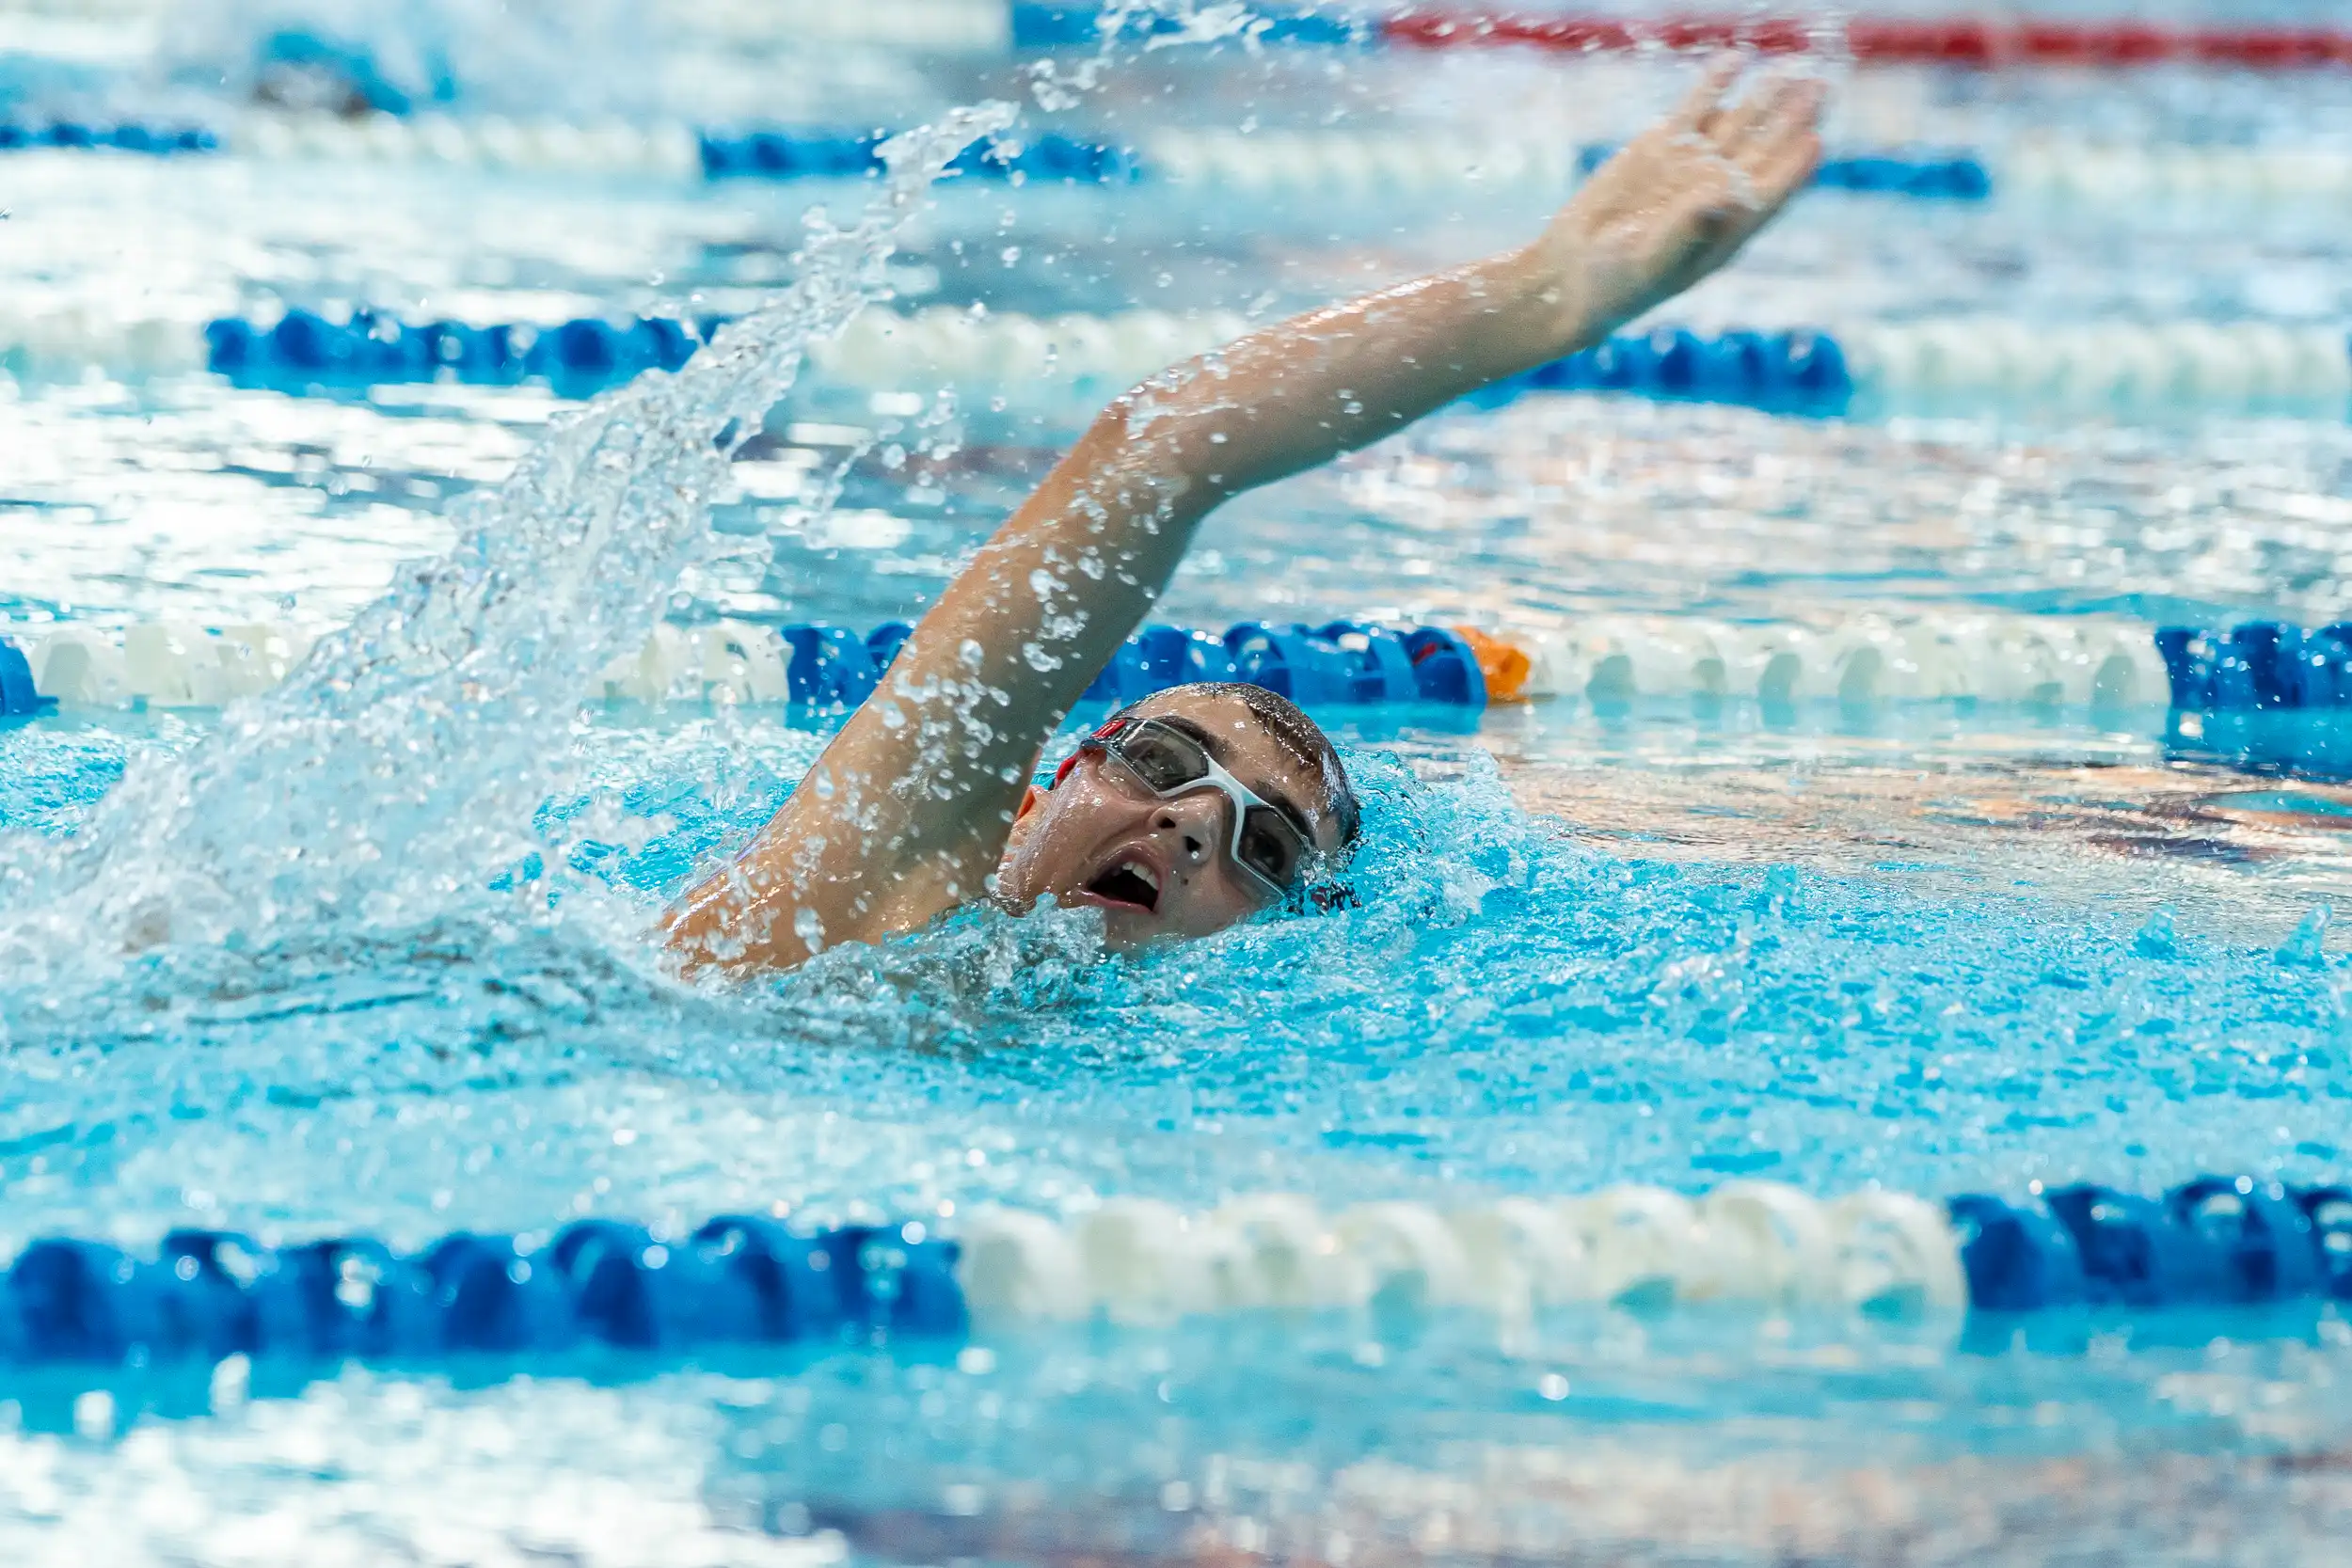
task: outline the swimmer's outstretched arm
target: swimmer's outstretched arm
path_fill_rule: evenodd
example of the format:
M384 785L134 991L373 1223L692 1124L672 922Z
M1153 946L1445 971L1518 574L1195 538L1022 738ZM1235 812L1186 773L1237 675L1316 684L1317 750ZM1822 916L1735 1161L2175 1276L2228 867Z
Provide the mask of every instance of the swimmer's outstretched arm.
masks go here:
M879 690L850 720L745 856L690 893L668 917L668 938L690 970L791 967L825 946L896 935L989 892L1015 810L1045 740L1167 584L1203 516L1224 499L1366 444L1474 389L1576 351L1716 270L1806 182L1818 161L1819 85L1772 77L1731 103L1737 62L1712 68L1679 110L1624 149L1587 182L1532 245L1269 327L1152 379L1114 402L923 616Z

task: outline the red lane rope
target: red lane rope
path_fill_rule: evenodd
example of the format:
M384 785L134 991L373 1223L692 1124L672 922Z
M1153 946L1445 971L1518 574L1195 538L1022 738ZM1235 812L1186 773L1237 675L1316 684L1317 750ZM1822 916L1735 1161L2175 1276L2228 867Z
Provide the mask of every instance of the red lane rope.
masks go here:
M2129 22L2089 24L1967 20L1850 22L1842 29L1792 19L1678 18L1660 20L1493 14L1414 8L1382 23L1383 37L1403 45L1432 48L1518 45L1572 53L1621 52L1650 48L1694 52L1739 46L1772 55L1849 52L1856 60L1877 63L1940 63L1989 69L2021 64L2108 67L2187 63L2280 71L2352 65L2352 32L2320 28L2168 28Z

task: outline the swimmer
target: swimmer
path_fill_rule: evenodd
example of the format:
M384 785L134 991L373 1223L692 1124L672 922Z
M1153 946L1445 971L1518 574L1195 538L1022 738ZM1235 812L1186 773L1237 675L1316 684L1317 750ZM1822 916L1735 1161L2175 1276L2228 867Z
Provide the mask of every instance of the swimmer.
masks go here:
M1730 60L1709 70L1680 108L1605 163L1528 245L1277 325L1149 380L1115 401L963 569L916 626L875 693L855 712L755 842L734 863L693 888L664 918L668 939L687 974L788 968L833 945L882 942L980 898L1024 913L1043 901L1100 910L1106 944L1120 950L1213 933L1263 910L1293 902L1346 856L1359 830L1359 808L1343 764L1324 734L1286 699L1255 686L1180 685L1122 709L1057 765L1046 788L1032 777L1054 731L1168 583L1203 517L1223 500L1361 447L1478 388L1584 348L1718 269L1808 181L1819 160L1820 84L1773 75L1732 97L1740 68Z

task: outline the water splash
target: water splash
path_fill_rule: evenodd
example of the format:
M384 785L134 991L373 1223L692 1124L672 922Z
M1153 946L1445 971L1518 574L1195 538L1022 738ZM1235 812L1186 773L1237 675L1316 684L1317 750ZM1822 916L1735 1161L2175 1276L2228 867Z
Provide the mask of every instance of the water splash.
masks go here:
M2331 923L2331 907L2323 901L2312 906L2276 954L2277 961L2282 965L2306 968L2321 968L2327 964L2323 942Z
M2167 958L2178 956L2180 945L2175 920L2175 911L2169 906L2159 906L2148 918L2136 933L2133 940L2134 950L2143 957L2153 958Z
M706 512L729 486L731 454L792 383L805 347L887 293L884 266L899 232L961 149L1012 123L1011 105L988 102L887 143L881 191L847 228L812 214L798 282L768 307L727 326L675 376L652 372L598 400L528 453L505 483L463 503L457 545L445 558L403 568L388 594L327 639L278 691L230 707L217 735L186 758L144 757L71 843L0 843L0 988L26 992L159 959L210 973L215 991L253 955L296 949L330 970L358 948L428 942L501 866L564 860L533 815L570 777L580 697L603 664L644 639L681 573L713 550ZM491 913L498 946L549 919L548 890L520 880ZM631 902L606 918L642 923L643 908Z

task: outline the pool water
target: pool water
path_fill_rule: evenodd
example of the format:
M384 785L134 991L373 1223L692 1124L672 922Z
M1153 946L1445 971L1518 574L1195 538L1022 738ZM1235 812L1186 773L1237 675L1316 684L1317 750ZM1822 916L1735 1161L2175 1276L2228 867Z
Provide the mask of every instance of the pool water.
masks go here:
M208 376L23 375L1 386L0 620L351 625L274 693L226 710L73 708L0 728L0 1246L67 1233L146 1245L185 1225L279 1239L528 1232L612 1214L674 1238L718 1212L956 1227L992 1202L1066 1215L1139 1196L1195 1212L1249 1194L1454 1205L1638 1183L2018 1194L2081 1179L2146 1193L2212 1170L2316 1184L2352 1176L2352 1027L2329 911L2352 877L2342 784L2237 769L2157 705L1562 698L1492 708L1333 711L1368 811L1353 910L1253 923L1183 951L1105 958L1089 915L961 913L917 936L730 990L678 985L645 937L666 896L764 822L840 718L751 705L577 702L660 618L873 623L914 613L1051 461L1067 419L985 392L905 405L807 373L771 408L803 342L890 302L1025 311L1287 308L1506 242L1542 209L1526 190L1327 202L923 179L1004 110L919 139L889 181L767 184L62 152L0 154L9 307L171 319L340 305L482 321L743 310L800 283L673 379L648 378L586 410L543 388L232 388ZM1597 1307L1517 1320L1386 1306L1362 1313L1052 1324L929 1340L671 1358L616 1353L426 1365L11 1370L0 1374L0 1536L19 1561L618 1563L1009 1560L2327 1561L2344 1528L2351 1332L2334 1308L2065 1319L2020 1331L1950 1314ZM1754 623L2007 614L2154 624L2342 616L2344 422L2249 410L1865 409L1835 421L1626 398L1538 397L1458 411L1214 518L1163 609L1181 625L1335 615L1556 627L1601 616ZM2343 321L2344 231L2287 204L2248 213L1938 206L1822 192L1674 311L1696 325L1846 325L1924 315ZM1024 127L1325 126L1621 139L1677 90L1673 62L1290 53L1232 46L1121 53ZM1852 71L1832 143L2006 147L2032 133L2329 148L2347 133L2334 77L1945 75ZM907 125L1034 87L1033 62L834 46L721 68L690 27L647 24L664 71L549 111ZM459 44L467 87L501 109L553 90ZM134 60L103 90L164 92Z

